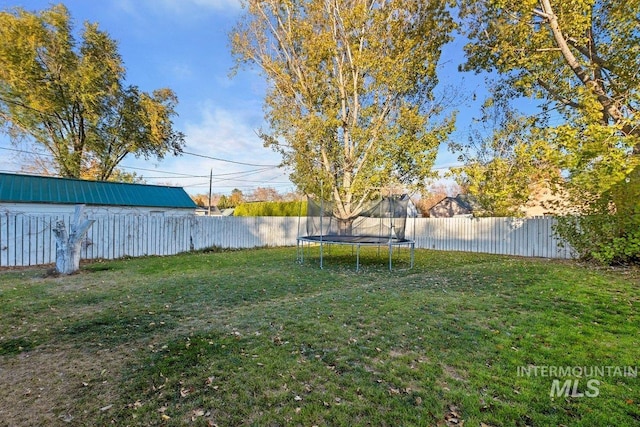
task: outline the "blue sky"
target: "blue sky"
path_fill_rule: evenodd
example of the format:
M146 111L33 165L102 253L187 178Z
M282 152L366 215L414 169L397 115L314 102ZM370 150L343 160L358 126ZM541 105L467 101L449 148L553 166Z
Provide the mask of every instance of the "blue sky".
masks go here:
M186 135L186 152L228 160L222 161L191 155L166 158L162 161L127 158L121 165L125 170L142 175L149 184L166 184L183 186L190 193L208 193L209 172L213 170L213 189L215 193L229 194L234 187L246 193L257 187L272 187L282 193L295 190L288 180L286 171L267 165L277 165L280 160L278 154L264 147L255 130L264 126L262 105L265 83L256 71L242 70L232 78L228 77L233 66L227 35L242 13L239 0L65 0L78 29L84 21L96 22L116 40L127 71L127 82L148 91L163 87L170 87L179 97L175 127ZM462 74L455 71L463 59L459 43L447 47L443 53L440 82L457 88L459 118L454 139L465 140L469 132L468 127L486 93L482 78L468 73ZM0 10L18 6L31 11L44 9L56 2L36 0L0 0ZM19 171L24 159L14 151L0 150L0 171ZM435 167L442 170L455 163L456 156L442 146ZM0 135L0 147L13 148L5 135Z

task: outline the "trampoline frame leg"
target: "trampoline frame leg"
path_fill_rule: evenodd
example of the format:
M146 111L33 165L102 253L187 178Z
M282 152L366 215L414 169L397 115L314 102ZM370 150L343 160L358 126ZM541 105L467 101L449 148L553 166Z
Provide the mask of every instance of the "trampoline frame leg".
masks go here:
M311 243L302 239L298 239L296 243L296 249L297 253L296 260L299 264L304 264L304 254L305 250L310 251L311 249ZM388 244L388 265L389 271L393 271L393 254L394 250L398 250L400 253L402 245L397 247L390 241ZM409 255L410 259L409 269L412 269L415 265L415 242L412 241L404 243L408 245L410 253ZM355 246L356 254L356 272L359 272L361 264L360 259L360 252L362 244L358 243L355 243L351 245L352 247L352 255L353 253L353 246ZM319 241L320 269L324 269L324 247L326 241L321 240ZM379 253L382 245L377 245ZM309 252L306 256L311 256ZM305 249L305 241L307 245ZM329 241L329 249L331 245Z

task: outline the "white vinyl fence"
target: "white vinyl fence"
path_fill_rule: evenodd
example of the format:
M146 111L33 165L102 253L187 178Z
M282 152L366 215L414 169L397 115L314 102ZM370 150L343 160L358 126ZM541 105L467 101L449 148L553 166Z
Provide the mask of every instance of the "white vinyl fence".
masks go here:
M413 223L408 221L406 234L410 236L413 234L416 248L456 251L487 253L533 257L556 258L573 258L574 254L569 246L556 237L553 230L556 221L553 217L535 218L517 218L497 217L495 218L416 218ZM415 224L415 231L409 228Z
M227 248L247 248L269 246L295 246L297 237L305 230L304 219L288 217L226 217L166 216L130 214L115 214L90 217L96 221L89 230L83 246L82 259L111 259L152 255L172 255L177 253L214 247ZM406 237L415 239L416 248L476 252L550 258L570 258L572 254L568 248L563 248L553 234L552 227L555 222L553 218L526 219L504 218L416 218L407 220ZM34 215L8 212L0 214L0 267L44 265L55 263L55 239L52 229L58 219L63 219L67 225L71 222L71 215Z

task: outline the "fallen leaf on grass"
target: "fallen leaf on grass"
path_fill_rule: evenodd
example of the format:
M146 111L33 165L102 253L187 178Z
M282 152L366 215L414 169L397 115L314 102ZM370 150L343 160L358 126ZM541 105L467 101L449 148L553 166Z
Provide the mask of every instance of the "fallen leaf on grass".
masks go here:
M193 422L197 420L197 418L205 416L205 411L202 409L198 409L194 410L191 417L191 421Z
M458 408L452 405L449 406L449 411L445 416L444 418L447 426L463 426L465 421L461 419L460 414L456 411L458 411Z
M75 418L70 414L66 414L64 415L60 415L59 418L61 418L64 422L69 423Z

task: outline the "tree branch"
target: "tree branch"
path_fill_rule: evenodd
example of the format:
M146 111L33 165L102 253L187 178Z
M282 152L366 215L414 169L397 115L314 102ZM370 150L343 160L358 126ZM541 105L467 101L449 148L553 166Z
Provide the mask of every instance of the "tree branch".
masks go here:
M624 121L624 116L616 104L607 94L602 86L602 82L596 81L590 77L585 69L580 64L570 48L568 43L561 30L557 17L554 13L549 0L541 0L540 3L543 9L542 12L548 16L548 22L555 40L560 49L565 60L574 73L584 85L593 91L603 108L603 120L606 120L607 116L613 118L614 121L619 122Z
M575 108L580 108L581 106L580 104L572 100L565 97L561 94L555 90L549 85L541 79L537 79L537 83L541 86L555 99L565 105Z

